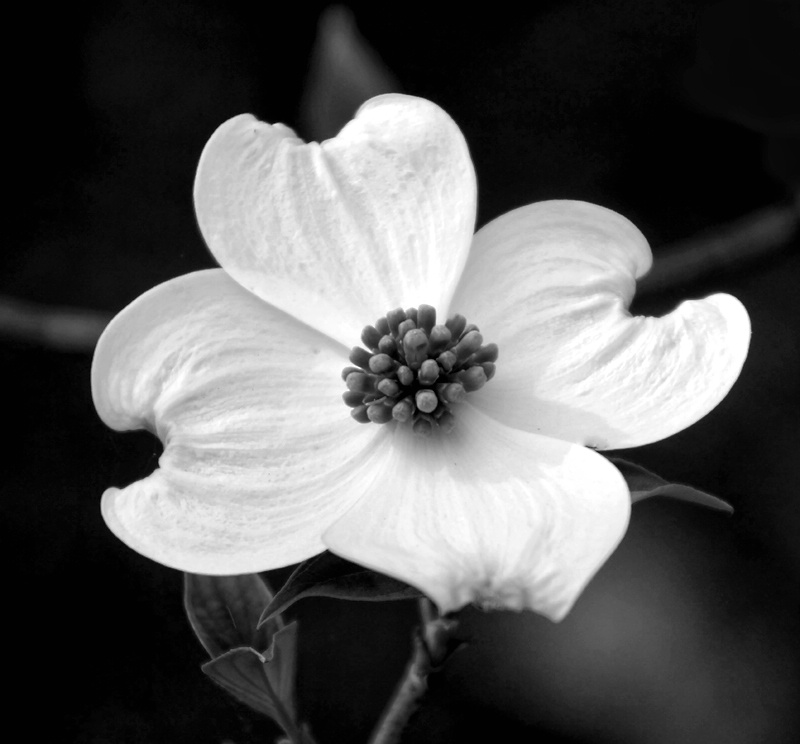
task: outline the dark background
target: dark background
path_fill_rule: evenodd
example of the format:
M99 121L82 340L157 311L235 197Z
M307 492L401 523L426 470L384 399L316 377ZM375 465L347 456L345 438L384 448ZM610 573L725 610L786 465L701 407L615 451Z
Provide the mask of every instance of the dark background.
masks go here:
M625 454L668 478L694 484L728 499L736 509L733 518L671 501L636 505L628 535L564 622L556 626L533 614L463 612L472 643L451 661L403 741L600 742L630 744L789 742L798 737L800 524L799 397L800 264L796 237L764 258L637 301L638 312L666 312L681 299L727 290L745 302L754 323L751 355L733 392L709 417L671 439ZM579 198L609 206L631 218L650 239L658 262L674 242L790 199L797 187L797 90L791 73L799 37L790 2L701 4L687 0L552 0L511 14L491 2L475 13L437 14L421 5L352 4L360 31L386 65L358 85L383 84L440 103L462 127L477 168L481 224L516 206L547 198ZM361 88L311 70L312 49L322 4L110 0L21 10L11 27L26 51L7 72L7 184L12 192L0 265L1 292L18 299L115 312L157 282L213 264L196 229L190 192L196 163L206 139L223 120L242 111L290 124L306 137L326 136ZM89 390L90 349L65 351L5 328L1 349L6 392L2 528L6 557L7 682L16 690L7 719L44 741L222 744L272 741L280 732L220 692L198 669L205 656L182 615L180 574L150 562L118 543L100 520L99 497L106 486L126 484L154 469L161 446L147 435L111 433L96 419ZM306 599L289 612L300 620L299 703L320 742L364 742L405 663L416 612L413 603L365 604Z

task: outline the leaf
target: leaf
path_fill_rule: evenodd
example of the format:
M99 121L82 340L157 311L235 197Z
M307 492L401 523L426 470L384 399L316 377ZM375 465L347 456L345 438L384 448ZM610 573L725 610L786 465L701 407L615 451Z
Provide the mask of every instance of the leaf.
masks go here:
M705 492L686 485L671 483L640 466L620 458L608 458L622 474L626 481L630 490L632 504L644 499L654 497L671 497L697 505L733 514L733 507L723 500Z
M187 615L195 633L213 659L201 668L214 681L244 704L276 721L297 744L313 741L309 735L298 728L294 705L297 623L286 625L278 618L259 625L259 617L272 598L272 593L258 574L231 576L209 576L186 573L185 578L185 604Z
M218 657L233 649L249 646L264 653L270 646L273 635L284 625L279 618L266 625L259 625L260 616L272 599L272 593L258 574L251 574L232 576L210 576L186 573L184 577L184 603L188 618L195 633L212 658Z
M273 641L268 653L268 659L264 667L267 678L272 688L287 709L293 712L295 703L294 699L296 670L297 622L292 622L284 627L273 636Z
M402 582L343 559L326 551L302 563L301 563L274 597L263 613L261 623L266 622L302 598L314 596L363 601L385 601L416 598L424 595L418 590Z
M295 730L294 695L297 624L291 623L277 631L272 638L272 644L264 655L251 648L234 648L203 665L202 670L213 680L241 702L276 721L287 732Z

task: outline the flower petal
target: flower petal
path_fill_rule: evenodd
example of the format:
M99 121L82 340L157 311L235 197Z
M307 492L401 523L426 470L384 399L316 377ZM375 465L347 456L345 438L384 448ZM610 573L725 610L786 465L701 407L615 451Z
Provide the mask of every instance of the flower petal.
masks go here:
M398 429L392 444L392 455L376 486L325 532L323 539L329 549L341 556L414 585L433 599L444 614L471 602L517 609L530 608L558 621L566 614L583 588L618 543L626 529L630 508L628 491L622 476L605 458L580 446L506 427L465 403L458 408L457 428L449 435L425 440Z
M548 201L517 209L489 223L476 234L470 256L452 306L479 326L485 338L500 345L496 377L475 398L475 405L508 425L601 449L634 447L668 437L701 419L723 399L740 373L749 346L750 330L748 315L738 299L723 294L684 303L663 318L632 316L627 310L635 288L635 279L649 270L651 253L643 235L626 218L599 206L573 201Z
M476 198L475 173L463 138L455 123L438 107L423 99L391 94L369 100L337 137L321 143L304 143L286 126L265 124L248 115L237 116L221 126L210 139L201 158L195 184L195 202L200 227L212 253L228 273L245 288L311 326L352 347L364 326L394 307L428 303L441 309L447 305L466 259L474 227Z
M250 573L295 563L324 550L320 536L329 523L338 517L373 480L371 460L386 433L376 426L355 425L342 401L341 369L347 362L347 350L249 293L218 269L183 276L158 286L136 300L113 320L98 343L92 370L93 397L101 418L114 429L149 428L165 443L159 470L122 490L110 488L103 497L103 514L111 530L131 548L161 563L185 571L212 575Z

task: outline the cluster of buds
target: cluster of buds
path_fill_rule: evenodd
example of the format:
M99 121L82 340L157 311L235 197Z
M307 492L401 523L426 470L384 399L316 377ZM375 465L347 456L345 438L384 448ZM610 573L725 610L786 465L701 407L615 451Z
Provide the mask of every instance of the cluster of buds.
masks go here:
M356 422L385 424L394 421L411 424L415 433L428 437L434 429L452 431L455 421L451 408L469 393L479 389L494 376L498 350L497 344L483 344L483 338L477 327L458 314L454 315L443 325L436 325L436 309L427 304L414 308L393 310L362 330L361 339L368 350L354 346L349 357L351 364L343 370L342 377L349 390L342 396Z

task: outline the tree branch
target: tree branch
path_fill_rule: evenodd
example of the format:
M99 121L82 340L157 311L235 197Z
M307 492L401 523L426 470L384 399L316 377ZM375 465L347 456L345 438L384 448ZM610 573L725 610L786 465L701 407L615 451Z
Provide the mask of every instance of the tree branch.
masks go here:
M637 296L648 296L671 291L707 278L716 273L739 269L756 260L776 252L788 245L800 227L800 202L795 201L787 204L772 205L727 224L719 226L664 249L656 260L650 273L637 283Z
M767 207L732 222L712 229L663 249L650 272L637 284L637 296L642 297L665 293L707 278L718 272L737 270L761 258L777 252L788 245L800 228L800 200ZM103 312L70 307L49 306L0 295L0 336L32 343L60 351L75 352L91 352L103 330L113 316Z

